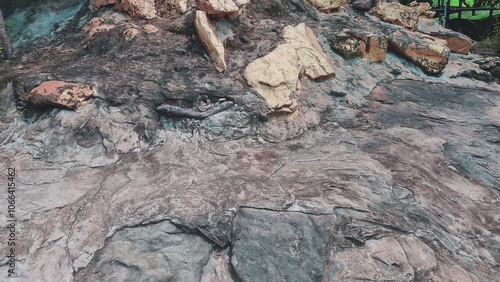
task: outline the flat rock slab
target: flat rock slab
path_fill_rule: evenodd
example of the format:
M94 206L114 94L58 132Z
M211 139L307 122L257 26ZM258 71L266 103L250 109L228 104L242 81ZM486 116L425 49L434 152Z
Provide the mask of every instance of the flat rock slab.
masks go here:
M26 98L27 101L38 106L50 106L63 107L74 110L79 107L82 103L90 98L95 96L95 92L91 86L78 83L71 83L60 81L47 81L32 90Z
M409 60L418 66L426 73L433 75L437 75L441 73L448 63L450 55L450 51L446 44L446 41L426 35L401 29L393 33L389 40L389 47Z

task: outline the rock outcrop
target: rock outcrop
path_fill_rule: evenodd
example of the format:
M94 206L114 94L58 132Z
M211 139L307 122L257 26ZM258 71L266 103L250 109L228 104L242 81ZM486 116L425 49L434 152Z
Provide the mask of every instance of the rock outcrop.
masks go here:
M346 59L350 59L358 57L364 58L376 62L384 61L387 51L388 45L388 41L385 36L371 33L360 30L352 30L346 29L334 36L329 42L332 49L338 52Z
M333 11L346 4L348 2L345 0L305 0L306 2L307 3L321 11L327 13Z
M287 43L280 45L269 54L250 63L245 70L245 77L250 85L267 101L270 112L292 113L297 110L297 103L300 87L300 77L304 75L311 79L326 79L336 76L313 31L303 23L296 26L287 26L283 31L283 37Z
M198 38L209 55L215 66L218 71L224 71L227 67L225 60L224 53L225 53L223 44L219 40L217 35L217 31L215 26L208 17L207 13L199 10L195 12L194 19L194 24Z
M120 3L122 9L126 12L131 16L137 18L151 19L155 17L156 17L156 12L154 4L154 0L122 0Z
M402 55L421 68L426 73L434 75L440 74L447 65L450 55L450 51L446 44L445 40L440 39L414 32L413 32L402 29L395 32L389 40L390 48L396 52Z
M119 0L92 0L90 4L90 8L98 8L109 5L113 5L119 2L117 1Z
M364 57L366 53L366 41L360 39L347 33L348 32L344 31L335 36L334 38L329 41L330 47L334 50L342 55L344 59L352 59L358 57Z
M201 10L211 15L224 16L226 15L233 16L237 15L242 8L250 1L248 0L224 0L220 1L216 0L196 0L196 7Z
M47 81L32 90L26 98L26 101L38 106L50 106L63 107L74 110L80 106L84 102L90 98L95 96L95 92L91 86L78 83L71 83L60 81Z
M389 2L378 2L370 11L370 13L377 18L383 21L402 26L413 31L415 31L418 27L418 22L420 14L415 8L408 7L403 5L399 3Z
M158 15L166 18L176 16L183 13L187 12L188 8L188 0L155 0L155 8Z
M157 33L159 31L157 27L153 25L149 24L148 24L143 27L143 28L145 32L149 34L152 33Z
M420 19L418 26L418 31L432 36L438 38L446 40L447 45L451 52L459 53L464 54L468 54L472 46L472 40L465 35L442 27L439 23L434 20L430 19Z
M491 82L500 70L499 57L487 58L477 54L451 54L440 76L428 75L397 52L388 52L381 63L360 59L346 60L328 44L341 31L365 43L365 59L370 56L370 37L390 39L395 34L408 40L399 47L410 51L422 37L434 44L442 41L380 21L347 5L328 15L299 0L253 0L237 18L217 21L219 41L224 40L228 68L222 73L215 68L194 30L193 12L146 21L104 8L90 11L82 0L8 1L36 3L14 12L13 17L26 17L17 45L17 58L8 62L0 61L0 168L16 172L15 178L4 175L2 185L12 181L17 189L2 196L15 194L15 233L5 228L10 223L5 210L0 213L0 229L16 239L15 260L0 254L0 281L199 281L203 282L270 281L435 281L498 282L500 255L500 196L500 95L498 83ZM26 100L30 92L49 80L90 84L97 94L72 112L63 106L38 106ZM283 102L296 103L294 113L269 114L269 104L255 89L273 90L272 85L292 92ZM116 26L87 37L81 25L93 17L104 18L88 29L105 24ZM282 54L255 68L256 89L245 78L246 68L277 52ZM424 45L420 56L434 67L445 64L432 61L438 52ZM41 41L23 41L38 33L49 34ZM160 32L147 35L144 25L153 24ZM47 21L60 23L62 31L46 27ZM133 40L124 40L126 30L137 32ZM50 11L61 5L72 8L71 12ZM8 241L0 239L0 249L8 250Z

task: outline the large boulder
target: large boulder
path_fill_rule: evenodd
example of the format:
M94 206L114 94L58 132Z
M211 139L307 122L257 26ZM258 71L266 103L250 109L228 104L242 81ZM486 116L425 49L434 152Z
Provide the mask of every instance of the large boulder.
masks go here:
M70 83L62 81L47 81L32 90L25 100L37 106L51 106L62 107L74 110L79 107L82 103L95 95L95 92L91 86L78 83Z
M196 0L196 7L201 10L209 14L221 16L238 14L241 8L242 8L250 1L248 0Z
M287 26L284 30L284 37L287 43L280 45L269 54L250 63L245 70L245 76L248 82L266 101L268 105L269 112L294 113L297 109L298 93L300 89L300 76L304 75L311 79L326 79L336 76L313 31L303 23L296 26Z
M195 13L194 22L195 28L199 39L212 60L217 70L224 71L227 67L224 56L224 46L219 40L217 35L217 31L215 26L210 20L206 12L197 10Z
M434 20L421 18L418 25L418 31L432 36L446 40L447 45L451 52L459 53L464 54L468 54L473 44L473 42L470 38L463 34L442 27L439 23Z
M150 19L156 17L156 12L154 2L154 0L122 0L121 3L121 8L125 11L131 16L135 18L139 18Z
M411 30L416 30L418 26L418 22L420 14L415 8L408 7L400 4L401 3L387 2L378 2L370 11L371 14L380 20L394 24L402 26Z
M435 75L440 74L447 64L450 56L450 50L446 45L446 41L438 38L436 38L423 34L400 29L392 34L392 35L389 39L389 47L396 52L402 55L422 69L425 73Z
M306 3L317 8L319 10L326 13L339 8L340 7L346 4L348 2L345 0L306 0Z

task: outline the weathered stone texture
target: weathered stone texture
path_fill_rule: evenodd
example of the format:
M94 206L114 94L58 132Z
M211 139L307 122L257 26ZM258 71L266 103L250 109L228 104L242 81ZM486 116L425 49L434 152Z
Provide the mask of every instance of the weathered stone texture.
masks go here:
M465 35L442 27L439 23L434 20L430 19L420 19L418 26L418 31L432 36L437 38L446 39L447 45L451 52L459 53L464 54L468 54L473 44L473 42L470 38Z
M378 2L370 11L371 14L383 21L389 22L394 24L399 25L414 31L418 28L419 12L416 11L416 9L405 6L399 3L387 2Z
M450 56L450 50L446 45L446 41L444 40L421 34L401 29L395 32L389 40L391 49L402 55L421 68L424 72L435 75L441 73L447 64Z
M315 7L319 10L323 12L329 12L338 8L346 4L348 2L345 0L306 0L307 3Z
M297 108L297 103L300 87L299 76L304 75L311 79L326 79L336 76L327 58L317 40L312 30L304 24L300 24L294 27L290 26L284 27L283 36L287 43L280 45L273 51L269 54L250 63L245 70L245 76L248 82L260 95L266 99L270 112L294 113Z
M223 44L220 42L217 36L217 31L215 26L208 17L206 12L200 11L196 11L195 14L194 23L198 37L207 52L212 60L215 66L218 71L224 71L227 67L224 56L224 52L225 53Z
M69 83L61 81L48 81L33 89L27 97L26 100L31 103L40 106L54 106L65 107L73 110L79 107L83 102L96 95L91 86L85 85L78 83Z

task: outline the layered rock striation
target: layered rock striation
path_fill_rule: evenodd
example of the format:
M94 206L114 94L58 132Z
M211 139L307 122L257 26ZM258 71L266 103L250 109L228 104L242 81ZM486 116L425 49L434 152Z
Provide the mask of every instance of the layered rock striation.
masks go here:
M0 280L33 281L317 281L383 280L398 281L496 281L499 276L500 221L499 217L500 157L498 67L499 58L450 53L443 40L384 22L344 5L336 14L327 14L301 1L277 1L257 0L247 3L238 17L210 15L188 6L186 12L145 20L104 8L92 11L85 7L64 21L71 29L56 31L40 45L25 45L17 49L17 59L0 63L0 167L16 169L16 241L14 278L7 278L10 263L3 254L0 260ZM218 71L195 30L195 13L205 15L216 28L210 31L224 46L225 71ZM344 58L332 44L340 33L364 48L364 57ZM61 104L39 106L26 98L36 92L39 98L74 105L74 111ZM32 30L25 25L18 35L27 38ZM4 213L0 213L0 227L10 224ZM29 18L39 28L42 16ZM6 240L0 240L1 250L8 247ZM94 18L84 30L83 24Z

